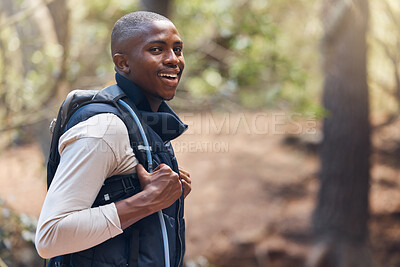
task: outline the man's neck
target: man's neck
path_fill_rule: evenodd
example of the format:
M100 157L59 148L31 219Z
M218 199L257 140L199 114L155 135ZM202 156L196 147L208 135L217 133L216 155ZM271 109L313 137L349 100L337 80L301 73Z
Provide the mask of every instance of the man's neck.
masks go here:
M153 112L157 112L162 102L162 99L161 99L157 97L155 97L151 95L145 94L146 97L150 105L150 107Z
M118 85L133 102L137 106L139 110L152 111L157 112L163 100L157 99L153 96L145 94L140 88L133 82L128 79L123 75L117 72L115 78Z

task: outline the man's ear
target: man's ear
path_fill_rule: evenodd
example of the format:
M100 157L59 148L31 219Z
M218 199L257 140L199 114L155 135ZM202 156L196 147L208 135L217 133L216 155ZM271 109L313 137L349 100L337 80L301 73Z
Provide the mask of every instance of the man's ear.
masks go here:
M130 68L125 54L119 53L115 53L113 56L113 61L116 69L127 74L131 73L130 72Z

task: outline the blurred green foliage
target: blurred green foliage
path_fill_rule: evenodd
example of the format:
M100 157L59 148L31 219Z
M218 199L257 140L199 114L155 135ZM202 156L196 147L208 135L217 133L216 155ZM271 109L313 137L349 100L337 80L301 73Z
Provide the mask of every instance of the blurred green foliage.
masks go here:
M34 240L37 222L35 218L24 214L18 214L7 206L1 198L0 200L0 259L2 260L10 266L42 266L43 260L35 253Z
M370 1L370 26L368 39L369 51L369 62L368 66L370 95L372 100L371 105L372 111L379 117L386 113L396 114L400 113L400 47L400 1L375 1Z
M207 108L243 107L252 109L267 108L293 109L319 117L325 115L318 101L322 86L321 62L318 44L322 34L319 15L320 1L301 0L297 1L281 0L190 0L173 0L172 18L185 42L186 69L177 96L177 106ZM139 1L106 0L102 1L65 0L53 0L49 2L60 3L64 1L67 5L55 13L68 13L68 19L57 26L44 6L38 6L27 0L4 0L0 13L0 120L2 129L15 126L27 121L46 119L53 114L68 91L77 88L100 88L113 81L113 66L110 54L109 38L114 22L123 15L138 9ZM391 103L391 111L396 110L398 101L388 92L394 92L393 61L397 53L390 59L385 54L385 45L395 48L399 40L398 25L390 19L390 11L395 15L399 13L398 5L393 4L385 6L376 0L371 0L372 5L371 16L372 30L370 34L371 58L380 65L369 63L370 81L374 98L373 107L386 106L378 103ZM57 39L62 25L67 27L66 44ZM377 28L397 29L389 34ZM386 87L385 95L379 94L381 86Z
M314 107L316 102L316 95L309 95L307 88L308 70L302 67L298 57L294 57L279 45L282 40L281 35L293 34L293 38L304 38L292 31L287 32L286 25L280 24L280 12L290 12L294 7L290 1L233 1L197 0L193 1L175 0L176 10L174 20L185 42L185 57L187 61L186 78L183 82L183 87L197 100L212 100L229 99L247 108L271 107L283 102L297 109L306 110ZM305 4L298 12L303 15L309 12ZM316 41L318 32L314 32L309 41ZM298 48L288 45L288 50Z
M299 13L296 17L306 16L309 4L304 1L303 5L294 5L289 1L235 1L197 0L191 1L175 0L173 7L173 19L185 41L185 54L187 66L181 87L186 97L199 104L206 102L214 104L227 99L248 108L259 108L275 105L284 99L289 105L305 109L316 102L316 95L310 97L307 88L307 81L310 77L309 70L302 65L301 60L286 52L297 48L289 45L282 49L283 35L293 34L294 39L302 36L293 32L288 32L288 27L280 21L283 14L296 8ZM7 12L1 13L3 26L0 32L1 45L0 64L1 86L0 97L7 108L0 111L1 120L9 119L19 112L30 110L36 106L41 107L55 89L55 84L65 65L66 69L63 75L71 88L82 87L100 87L112 79L113 68L109 50L109 36L114 22L124 14L137 9L138 1L129 2L118 0L92 1L69 0L68 5L69 19L66 23L69 27L68 47L64 47L50 38L44 36L40 23L34 16L40 9L32 7L25 1L11 1L12 5ZM21 12L27 12L26 16L10 24L5 23L9 18ZM314 31L309 42L317 41L318 31ZM51 29L58 30L54 25L46 33L51 36ZM52 24L43 17L42 23ZM293 41L290 37L287 42Z

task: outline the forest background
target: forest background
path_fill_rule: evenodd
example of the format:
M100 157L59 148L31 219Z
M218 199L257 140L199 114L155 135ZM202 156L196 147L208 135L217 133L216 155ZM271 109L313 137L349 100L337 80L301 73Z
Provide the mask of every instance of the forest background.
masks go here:
M0 7L0 193L3 211L0 215L0 266L39 266L32 242L35 225L45 193L45 165L50 137L47 128L67 93L73 89L98 89L113 83L113 64L110 56L109 38L114 22L124 14L141 9L157 11L170 17L176 25L185 43L186 69L175 99L170 103L192 128L183 137L175 142L178 160L192 172L194 188L187 205L188 239L186 266L399 266L400 233L399 218L400 207L399 178L400 135L398 118L400 110L400 4L393 0L325 0L317 1L255 0L225 1L207 0L131 1L109 0L102 1L62 0L1 0Z

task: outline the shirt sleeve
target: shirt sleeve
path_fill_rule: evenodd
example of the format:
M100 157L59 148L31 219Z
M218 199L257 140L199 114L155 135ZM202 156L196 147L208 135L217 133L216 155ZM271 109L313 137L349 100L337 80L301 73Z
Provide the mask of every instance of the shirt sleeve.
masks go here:
M45 258L50 258L56 256L84 250L99 244L117 235L122 233L119 217L114 203L94 208L91 207L106 178L118 174L125 174L134 172L137 161L130 146L127 130L123 122L115 114L99 114L73 127L64 134L59 140L60 163L45 199L40 216L36 233L35 244L40 255Z

